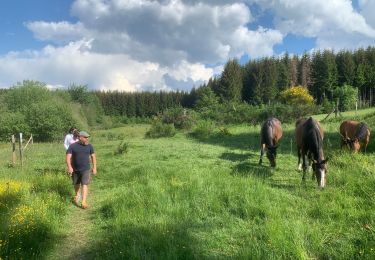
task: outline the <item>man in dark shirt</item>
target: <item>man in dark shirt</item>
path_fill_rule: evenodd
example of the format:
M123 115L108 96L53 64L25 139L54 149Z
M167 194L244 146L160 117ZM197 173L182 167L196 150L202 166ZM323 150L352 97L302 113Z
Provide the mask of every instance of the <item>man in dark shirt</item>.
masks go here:
M88 189L88 185L90 181L90 157L92 164L92 173L95 175L97 171L96 168L96 156L94 152L93 146L89 143L89 139L90 135L85 131L81 131L79 134L79 141L70 145L66 153L66 161L69 173L72 178L75 191L75 195L73 199L73 203L77 206L79 206L78 201L79 193L82 186L82 197L81 206L84 210L88 207L87 202Z

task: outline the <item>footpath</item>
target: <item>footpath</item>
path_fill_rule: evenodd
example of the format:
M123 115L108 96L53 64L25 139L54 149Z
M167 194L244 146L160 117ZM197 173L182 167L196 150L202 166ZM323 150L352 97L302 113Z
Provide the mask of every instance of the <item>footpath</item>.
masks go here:
M62 233L61 237L48 254L47 253L46 259L68 259L83 260L96 258L90 253L93 243L92 231L94 228L94 205L97 205L96 200L97 192L95 189L95 185L90 185L89 196L88 200L89 204L89 208L85 209L82 209L76 206L72 202L69 206L68 212L62 228Z

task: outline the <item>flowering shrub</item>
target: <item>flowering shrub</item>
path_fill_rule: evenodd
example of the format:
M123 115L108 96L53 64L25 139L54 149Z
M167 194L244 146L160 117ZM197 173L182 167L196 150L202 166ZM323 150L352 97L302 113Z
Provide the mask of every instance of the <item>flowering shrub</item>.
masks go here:
M0 259L39 259L41 252L48 248L55 232L54 229L58 226L62 216L64 216L66 209L65 202L58 192L42 192L42 189L34 187L39 185L39 182L32 185L30 183L13 180L0 180ZM55 187L51 185L51 189Z
M282 102L286 104L296 105L300 104L301 105L310 105L314 104L314 100L312 96L309 93L307 88L300 86L296 86L287 89L281 92L280 97Z

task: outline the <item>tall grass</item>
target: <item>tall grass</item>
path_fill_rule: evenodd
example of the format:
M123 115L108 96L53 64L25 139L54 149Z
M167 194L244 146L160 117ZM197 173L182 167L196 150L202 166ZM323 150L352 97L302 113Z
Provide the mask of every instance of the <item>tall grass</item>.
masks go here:
M18 164L12 167L8 160L11 158L11 151L10 146L1 146L0 198L0 258L21 259L37 259L43 256L43 252L47 250L57 239L59 235L61 226L60 222L64 219L67 208L67 201L71 192L71 187L67 181L67 177L62 174L65 172L62 162L56 163L58 158L56 151L64 152L64 148L56 149L58 144L53 145L49 144L45 145L34 144L29 146L25 153L25 163L23 167Z
M218 129L208 136L191 135L179 132L174 137L156 139L144 138L150 125L131 125L126 127L93 132L91 141L95 148L98 160L98 174L90 188L95 195L90 202L96 205L92 210L94 228L89 236L92 242L87 252L99 259L186 259L227 258L270 259L375 259L375 204L374 200L375 172L374 161L375 143L371 139L367 154L353 154L339 149L339 138L337 131L340 120L330 119L321 124L326 131L324 143L325 154L330 157L326 190L318 190L316 181L308 178L305 184L301 183L301 172L297 172L297 161L294 140L294 124L283 125L284 133L278 152L277 169L271 169L267 161L262 166L258 166L259 154L259 126L242 125L226 126L231 135L223 135ZM2 164L1 180L21 181L19 193L11 204L4 200L7 205L13 205L2 219L9 231L10 216L16 213L16 208L25 205L35 209L41 201L48 203L46 218L39 218L43 233L33 233L42 246L35 250L35 255L43 257L49 244L43 239L47 235L58 242L59 225L57 221L64 218L70 194L70 182L63 176L64 166L62 152L52 151L56 144L38 145L33 146L33 160L27 160L27 172L19 172ZM127 140L129 152L113 157L113 151L119 142L119 138L108 138L108 134ZM29 256L27 250L21 249L18 254L15 250L1 251L0 257ZM375 125L375 120L362 114L359 119L365 119L372 129ZM20 235L16 246L25 240ZM8 161L2 154L2 162ZM3 238L8 232L0 232Z

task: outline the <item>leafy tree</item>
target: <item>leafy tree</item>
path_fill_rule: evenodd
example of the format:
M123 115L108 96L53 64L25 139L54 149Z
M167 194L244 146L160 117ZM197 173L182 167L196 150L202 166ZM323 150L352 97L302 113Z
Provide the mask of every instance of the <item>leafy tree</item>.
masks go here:
M0 119L0 140L5 141L9 141L11 137L11 135L16 135L16 136L20 133L22 133L27 136L31 135L30 134L30 129L28 125L25 121L25 116L20 112L8 112L2 111L2 113Z
M43 102L44 100L48 100L52 98L52 95L44 83L36 81L25 80L21 83L19 83L11 88L5 95L5 99L4 100L6 104L9 111L15 111L13 112L19 111L22 113L26 112L32 104Z
M32 133L36 140L43 141L50 141L55 140L61 138L62 134L66 131L67 126L71 126L76 124L72 117L72 112L70 108L65 104L57 102L53 100L48 100L36 104L32 104L26 114L26 121L30 128L30 132Z
M72 100L78 103L83 104L90 104L90 103L92 100L92 98L88 90L88 89L87 85L78 85L73 84L68 87L68 92L70 95Z
M65 98L61 98L61 93L48 90L43 82L31 81L24 81L13 87L6 93L5 102L8 113L3 113L2 121L0 125L0 135L4 138L9 138L10 134L22 132L26 135L32 134L36 141L50 141L62 138L63 134L67 128L77 124L73 117L72 107Z
M334 97L339 99L339 110L342 111L346 111L354 108L356 101L357 103L358 95L358 89L355 88L349 85L344 85L344 86L336 88L334 91Z

